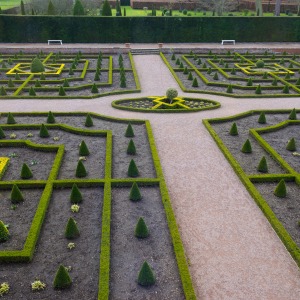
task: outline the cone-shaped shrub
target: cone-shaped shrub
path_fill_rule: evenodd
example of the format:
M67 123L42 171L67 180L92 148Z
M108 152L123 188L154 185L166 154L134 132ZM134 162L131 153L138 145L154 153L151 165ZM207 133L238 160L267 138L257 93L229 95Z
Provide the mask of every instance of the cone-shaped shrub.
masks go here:
M197 65L200 65L202 62L200 58L197 60Z
M100 73L98 72L95 73L94 81L100 81Z
M300 78L298 78L295 84L296 85L300 85Z
M267 123L266 122L265 112L264 114L264 112L261 112L258 119L258 123L263 124Z
M9 79L8 83L8 87L14 87L14 83L13 83L12 79Z
M291 112L289 116L289 119L292 120L297 120L297 117L295 107Z
M74 75L74 72L72 67L70 67L69 71L69 75Z
M91 116L89 115L91 114L87 114L85 124L86 127L92 127L93 125L93 121Z
M45 70L44 66L37 56L36 58L34 58L31 64L31 72L33 73L37 73L44 72Z
M171 59L171 60L175 60L176 58L174 53L173 52Z
M66 93L63 86L60 86L59 91L59 96L65 96L66 94Z
M35 87L41 87L41 84L39 80L37 79L35 82Z
M139 172L134 160L132 159L130 162L128 169L128 176L131 177L137 177L139 176Z
M292 151L296 151L296 145L295 138L291 138L293 139L290 139L286 147L287 150Z
M71 286L72 282L72 280L68 272L64 266L62 265L60 265L56 273L55 278L53 283L53 287L56 289L63 289L68 288Z
M260 84L259 84L256 89L255 92L255 94L261 94L262 93Z
M15 75L15 80L20 80L21 79L19 74L17 72Z
M134 133L131 123L128 123L128 125L125 133L125 137L134 137Z
M286 197L287 192L286 189L286 185L284 179L281 179L277 186L276 187L275 192L274 190L274 195L278 197L282 198Z
M291 78L290 74L288 73L287 73L284 79L288 79L287 80ZM289 66L289 68L290 68L290 67Z
M33 177L33 175L30 169L26 163L24 163L22 167L21 174L21 178L24 179L28 179Z
M7 95L7 93L4 87L2 86L0 90L0 95L3 96Z
M286 84L283 88L282 92L286 94L290 93L289 92L289 86L287 85Z
M191 72L189 72L188 79L189 80L193 80L193 77Z
M127 154L131 155L135 155L136 153L136 148L134 143L132 139L130 139L127 149Z
M2 127L0 127L0 137L1 139L5 138L5 133L3 131Z
M206 63L203 63L202 68L207 68L207 67Z
M210 68L208 68L207 73L207 74L211 74L212 73L212 69Z
M70 217L67 223L65 230L65 237L68 239L73 239L77 238L80 234L77 225L75 221L72 217Z
M180 66L178 67L183 68L184 67L182 62L180 62Z
M87 176L87 172L84 165L82 161L81 160L79 161L78 162L76 170L76 177L80 178L85 177Z
M91 90L92 93L98 93L99 92L96 84L94 83Z
M180 65L180 59L178 57L176 60L176 65Z
M252 78L249 78L247 82L247 86L252 86L253 84Z
M139 284L143 286L150 286L154 284L155 284L155 277L151 268L147 262L145 261L143 264L141 269L138 275L138 284Z
M32 96L36 96L36 93L33 87L31 86L29 91L29 95Z
M192 85L192 87L198 87L199 86L198 83L196 76L193 80Z
M257 166L257 171L264 173L267 173L268 172L268 168L267 163L265 156L263 156L259 163L258 168Z
M265 79L269 78L268 77L268 75L266 71L265 73L264 73L262 78Z
M277 86L277 79L274 79L272 82L272 86Z
M49 137L49 133L45 125L43 124L42 123L40 130L39 136L43 138L45 138Z
M218 73L216 72L213 77L214 80L219 80Z
M50 110L47 117L47 123L51 124L55 123L55 119L54 115Z
M65 78L63 83L63 87L69 87L69 85L70 87L69 82L67 78Z
M46 78L44 73L42 73L40 77L40 80L45 80Z
M136 226L135 231L135 236L138 238L147 238L149 235L149 231L147 226L143 218L141 217L140 217Z
M88 148L85 142L86 141L82 141L80 144L79 155L82 156L88 156L90 153Z
M72 188L70 196L70 200L72 204L77 204L81 202L82 202L82 198L83 198L81 193L77 185L74 183L72 187Z
M17 204L25 200L24 199L24 198L22 194L17 185L14 184L11 192L11 201L13 204Z
M233 93L233 89L231 84L229 84L226 91L228 93Z
M230 135L234 136L238 135L238 131L236 123L234 122L231 127L230 131L229 132Z
M243 153L251 153L252 151L252 147L250 142L249 139L247 139L243 146L241 150Z
M188 70L186 66L183 71L183 74L188 74Z
M7 228L4 223L0 220L0 243L7 241L9 238L9 232Z
M236 71L235 68L232 68L231 73L232 75L236 75Z
M130 200L134 201L138 201L142 199L142 197L137 183L135 182L134 182L131 188L129 197L130 199Z
M12 114L9 112L8 115L7 120L7 124L16 124L16 122Z
M127 86L126 83L126 79L123 75L120 79L120 87L125 88Z

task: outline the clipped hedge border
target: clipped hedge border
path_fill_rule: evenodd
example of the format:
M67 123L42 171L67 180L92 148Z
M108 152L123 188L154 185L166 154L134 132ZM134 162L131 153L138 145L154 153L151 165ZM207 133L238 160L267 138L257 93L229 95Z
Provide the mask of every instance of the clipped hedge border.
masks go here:
M239 164L232 155L221 139L217 134L210 124L216 123L220 123L232 120L232 121L251 115L256 114L258 115L261 111L254 110L230 117L206 120L203 120L203 124L207 129L230 164L239 178L264 214L279 237L299 267L300 267L300 249L274 213L268 204L255 187L252 182L262 182L278 181L283 178L289 181L295 181L298 185L300 184L295 176L295 172L287 174L277 174L262 176L257 175L253 176L247 176ZM272 113L289 113L291 110L264 110L265 114ZM282 158L278 154L273 152L271 156L275 155L277 160L281 165ZM268 151L270 147L267 142L259 141L259 143L263 143L266 151ZM270 126L270 130L274 130L274 126ZM262 128L260 129L255 129L261 131L267 128Z
M79 129L63 124L45 124L47 128L59 128L62 130L76 134L96 136L106 136L107 141L106 144L105 175L104 179L66 179L60 180L56 179L58 174L64 151L64 146L47 146L54 149L58 147L58 153L47 181L28 181L0 182L0 187L10 189L15 182L21 187L28 188L32 187L39 188L45 187L29 231L25 244L24 249L20 251L4 251L1 261L12 262L29 262L33 257L35 248L52 193L53 188L62 187L71 187L74 182L81 186L85 187L94 186L104 186L104 198L102 216L102 228L100 256L99 279L98 300L109 300L110 258L111 202L111 190L113 186L131 186L133 182L137 182L144 186L159 186L163 204L172 241L184 293L187 299L196 299L196 298L183 246L167 189L155 144L154 139L149 121L129 119L123 119L104 116L90 112L91 118L107 120L113 122L124 123L128 123L140 125L145 124L157 178L140 178L112 179L112 131ZM11 125L6 124L0 125L5 129L26 129L31 128L36 129L40 128L41 124L17 124ZM37 112L35 113L13 113L16 120L18 116L45 116L45 122L48 112ZM29 141L23 141L13 140L5 141L1 140L0 146L12 143L16 145L27 143L34 147L34 144ZM86 116L88 113L79 112L71 113L60 112L62 113L53 112L55 116ZM39 149L45 150L45 145L35 145ZM3 113L2 116L7 116L9 113Z

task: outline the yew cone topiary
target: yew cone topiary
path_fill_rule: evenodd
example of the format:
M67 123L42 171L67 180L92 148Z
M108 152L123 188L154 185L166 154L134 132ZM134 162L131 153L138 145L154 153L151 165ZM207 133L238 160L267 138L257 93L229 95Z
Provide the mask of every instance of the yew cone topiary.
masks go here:
M129 198L131 199L129 200L136 201L140 201L142 198L138 185L136 182L134 182L131 188Z
M216 72L213 77L214 80L219 80L218 73Z
M91 114L87 114L85 124L86 127L92 127L93 125L93 121L91 116L89 115Z
M188 70L186 66L183 71L183 74L188 74Z
M1 139L5 138L5 133L3 131L2 127L0 127L0 137Z
M230 131L229 132L230 135L234 136L238 135L238 131L236 123L234 122L231 127Z
M36 94L35 89L31 86L29 91L29 95L32 96L36 96Z
M0 96L4 96L8 94L7 93L4 87L2 86L0 90Z
M46 78L44 73L42 73L40 77L40 80L45 80Z
M70 196L70 200L72 204L77 204L81 202L83 198L81 193L77 185L74 183L72 187L72 188Z
M291 138L288 142L287 146L286 147L287 150L292 151L296 151L296 145L295 138Z
M17 204L24 201L24 198L21 192L16 184L14 184L12 189L10 199L11 197L11 201L13 204Z
M282 198L286 197L287 192L286 189L286 185L284 179L281 179L277 186L276 187L275 192L274 190L274 195L280 198Z
M252 147L249 139L247 139L243 146L241 150L243 153L251 153L252 151Z
M30 169L26 163L24 163L21 170L21 178L24 179L28 179L33 177L33 175Z
M53 283L53 287L56 289L63 289L68 288L71 286L72 282L72 280L68 272L64 266L62 265L60 265L56 273L55 278Z
M249 78L247 82L247 86L252 86L253 84L252 78Z
M39 136L43 138L45 138L49 137L49 133L45 125L43 124L42 123L40 130Z
M233 93L233 88L231 84L229 84L226 91L228 93Z
M149 231L147 226L143 218L141 217L140 217L136 226L135 231L135 236L138 238L147 238L149 235Z
M92 93L98 93L99 92L96 84L94 83L91 90Z
M8 83L8 87L14 87L15 86L12 80L13 79L9 79Z
M47 117L47 123L51 124L55 123L55 119L54 115L50 110Z
M267 173L268 172L268 168L267 163L265 156L263 156L259 163L258 168L257 166L257 171L264 173Z
M131 155L135 155L136 154L136 150L135 145L132 139L130 139L127 149L127 154Z
M70 217L67 223L65 230L65 237L68 239L73 239L77 238L80 234L77 225L75 221L72 217Z
M139 172L134 160L132 159L130 162L128 169L128 176L131 177L137 177L139 176Z
M41 87L41 84L39 80L37 79L35 82L35 87Z
M189 80L193 80L193 77L191 72L189 72L188 79Z
M125 137L134 137L134 133L131 123L128 123L128 125L125 133Z
M35 57L37 58L34 58L31 64L31 72L34 73L40 73L45 71L44 65L42 63L39 59L40 58Z
M63 83L63 87L69 87L69 85L70 87L69 82L67 78L65 78Z
M192 87L198 87L199 86L196 76L193 80L192 85Z
M282 92L286 94L290 93L289 92L289 86L287 85L286 84L283 88Z
M7 118L7 124L16 124L16 122L12 114L9 112Z
M262 92L260 84L259 84L256 89L255 92L255 94L261 94Z
M266 120L265 113L263 112L261 112L259 118L258 119L258 123L263 124L267 123L266 122Z
M151 268L147 262L145 261L143 264L141 269L138 275L138 284L144 286L150 286L155 284L155 277Z
M289 116L289 119L292 120L297 120L297 117L295 107L291 112Z
M88 156L90 153L88 148L85 142L86 141L82 141L80 144L79 153L80 156Z
M0 243L7 241L9 238L9 232L7 228L4 223L0 220Z
M277 79L274 79L272 82L272 86L277 86Z
M87 176L87 172L84 165L82 161L81 160L79 161L78 162L76 170L76 177L80 178L85 177Z
M65 96L66 94L65 90L63 86L60 86L59 91L59 96Z

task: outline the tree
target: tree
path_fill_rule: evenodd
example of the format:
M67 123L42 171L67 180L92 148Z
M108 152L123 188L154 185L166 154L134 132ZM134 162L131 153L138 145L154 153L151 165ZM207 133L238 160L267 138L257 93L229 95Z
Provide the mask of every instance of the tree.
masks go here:
M262 0L255 0L255 6L257 14L257 16L263 16Z
M21 0L20 6L21 8L21 15L26 15L25 10L25 8L23 0Z
M119 0L116 0L116 16L122 16L122 14Z
M102 7L102 11L101 15L104 16L112 16L112 13L110 5L108 1L109 0L105 0L103 3Z
M80 0L76 0L73 8L73 15L85 15L84 8Z
M50 0L48 5L47 14L48 15L56 15L56 11L54 6L51 0Z
M281 2L281 0L276 0L275 5L275 16L280 16Z

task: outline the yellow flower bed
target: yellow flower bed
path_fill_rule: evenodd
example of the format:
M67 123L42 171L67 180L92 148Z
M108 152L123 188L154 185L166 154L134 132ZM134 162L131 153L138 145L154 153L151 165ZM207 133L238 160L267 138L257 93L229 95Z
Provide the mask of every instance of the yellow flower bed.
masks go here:
M10 159L7 157L0 157L0 179L1 179L8 165L8 163Z

